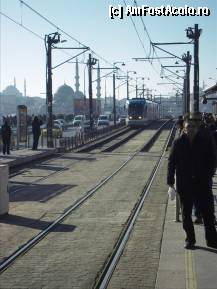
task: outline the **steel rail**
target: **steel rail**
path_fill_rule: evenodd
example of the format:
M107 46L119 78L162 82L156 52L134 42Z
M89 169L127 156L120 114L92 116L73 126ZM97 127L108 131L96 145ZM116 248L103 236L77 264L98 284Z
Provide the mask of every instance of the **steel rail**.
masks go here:
M41 232L25 243L14 252L3 260L0 264L0 274L1 274L8 268L20 257L26 253L32 248L49 234L52 229L58 225L69 215L89 198L98 190L117 174L120 170L128 164L136 155L140 153L140 149L139 149L131 155L129 155L128 159L124 161L124 163L110 175L99 182L98 184L88 191L84 193L84 195L72 204L72 205L65 209L64 213L50 224L48 227L41 231ZM158 129L163 129L164 126L171 121L167 121Z
M25 185L30 186L36 184L53 176L54 175L59 174L66 170L66 169L70 169L75 163L74 161L72 165L66 166L62 168L57 171L53 172L46 176L40 178L30 183L29 183ZM110 136L107 135L107 137L114 137L112 136L116 133L117 133L119 137L119 134L122 134L126 132L129 132L129 128L121 128L120 131L116 132L118 131L112 132ZM26 171L21 171L19 174L19 172L12 174L9 175L10 178L19 175ZM22 190L23 188L21 187L9 193L13 194L18 192ZM64 154L60 154L57 158L56 156L55 159L61 158ZM86 157L89 159L93 158L92 157L91 155L90 157ZM32 167L28 168L31 169L31 168ZM33 166L32 168L34 168ZM116 135L115 136L116 138ZM36 165L37 167L37 164Z
M175 125L173 125L173 127L166 141L162 150L163 151L151 173L149 178L138 201L135 206L127 222L124 230L123 230L121 235L116 244L112 253L109 258L107 263L104 268L99 278L93 287L93 289L103 289L107 288L107 286L111 278L117 264L121 256L129 238L131 232L141 209L147 196L153 182L160 166L163 159L164 159L168 145L169 145L171 137L173 136L173 132Z
M126 130L126 127L120 127L115 130L111 131L112 132L100 136L96 139L92 140L84 145L90 145L90 144L100 140L108 137L111 136L111 137L116 134L121 133L121 132ZM18 175L21 174L27 170L21 168L21 169L12 168L12 172L9 175L10 178ZM57 159L64 155L64 153L55 153L55 155L53 156L49 156L49 157L51 160L55 158L56 159ZM33 162L36 166L39 162L40 164L48 161L50 160L37 160L33 161ZM29 169L34 168L34 166L30 167L29 168ZM21 167L23 166L21 165L20 165ZM57 173L60 171L56 172ZM80 152L79 150L78 152ZM42 180L41 178L40 180Z

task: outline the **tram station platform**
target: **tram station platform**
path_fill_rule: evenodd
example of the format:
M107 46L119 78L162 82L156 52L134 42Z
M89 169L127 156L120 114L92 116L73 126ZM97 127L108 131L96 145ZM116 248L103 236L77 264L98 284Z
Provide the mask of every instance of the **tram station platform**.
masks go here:
M184 243L185 235L182 226L182 222L175 222L176 215L175 202L168 200L167 211L165 221L159 265L155 289L217 289L217 250L206 246L204 226L194 224L196 239L195 250L188 250L184 249ZM217 215L217 176L215 176L213 184L213 191L215 199L215 215Z
M40 148L40 147L36 150L34 150L27 148L16 150L12 150L9 155L5 154L4 156L1 152L0 157L0 164L8 164L9 168L14 168L17 166L24 165L33 161L39 160L47 157L51 156L56 153L56 149L54 148Z

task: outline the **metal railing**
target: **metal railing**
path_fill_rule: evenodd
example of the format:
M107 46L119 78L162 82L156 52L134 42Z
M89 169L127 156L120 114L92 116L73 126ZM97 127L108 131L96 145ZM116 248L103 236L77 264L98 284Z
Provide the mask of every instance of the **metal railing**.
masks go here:
M91 130L87 129L83 130L78 130L75 134L74 136L66 137L59 137L56 135L53 136L54 143L54 147L60 150L65 151L73 150L91 142L112 132L112 131L122 127L124 125L120 123L121 124L112 125L107 127L103 127L99 129L94 128L96 129ZM28 132L27 137L27 142L17 144L17 138L16 134L12 133L11 137L10 150L16 150L26 148L32 148L33 144L33 136L31 132ZM38 146L43 148L47 148L47 138L42 132L39 141ZM0 152L2 152L2 147L3 149L1 134L0 136Z

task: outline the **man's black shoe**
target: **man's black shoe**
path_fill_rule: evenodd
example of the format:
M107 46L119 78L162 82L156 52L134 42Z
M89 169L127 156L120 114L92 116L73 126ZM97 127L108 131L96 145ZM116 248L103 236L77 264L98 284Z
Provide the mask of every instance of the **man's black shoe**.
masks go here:
M194 222L194 224L203 224L203 222L202 218L196 218Z
M190 249L190 250L195 248L195 242L191 242L187 241L186 240L184 248L186 249Z
M207 246L212 248L217 249L217 242L211 242L207 241Z

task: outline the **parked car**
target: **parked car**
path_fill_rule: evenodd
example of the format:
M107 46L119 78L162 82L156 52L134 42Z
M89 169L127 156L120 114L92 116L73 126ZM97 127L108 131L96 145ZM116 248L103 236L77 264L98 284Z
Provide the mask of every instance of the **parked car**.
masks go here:
M109 117L106 115L100 115L97 122L97 127L102 127L102 126L106 127L109 126Z
M126 124L126 116L120 116L119 119L119 123Z
M97 125L97 127L108 127L109 125L109 121L107 120L98 120Z
M53 136L57 138L63 137L62 136L62 132L63 132L62 128L60 124L54 123L53 128ZM41 135L45 137L47 136L47 124L43 124L42 126L41 124Z
M54 119L54 124L60 124L62 128L62 130L66 130L67 126L66 127L66 123L64 119L56 119L55 121Z
M73 127L80 127L78 126L82 127L83 126L83 122L80 120L74 120L73 123Z
M84 122L86 118L85 119L85 115L76 115L74 118L73 123L77 121L79 121Z

